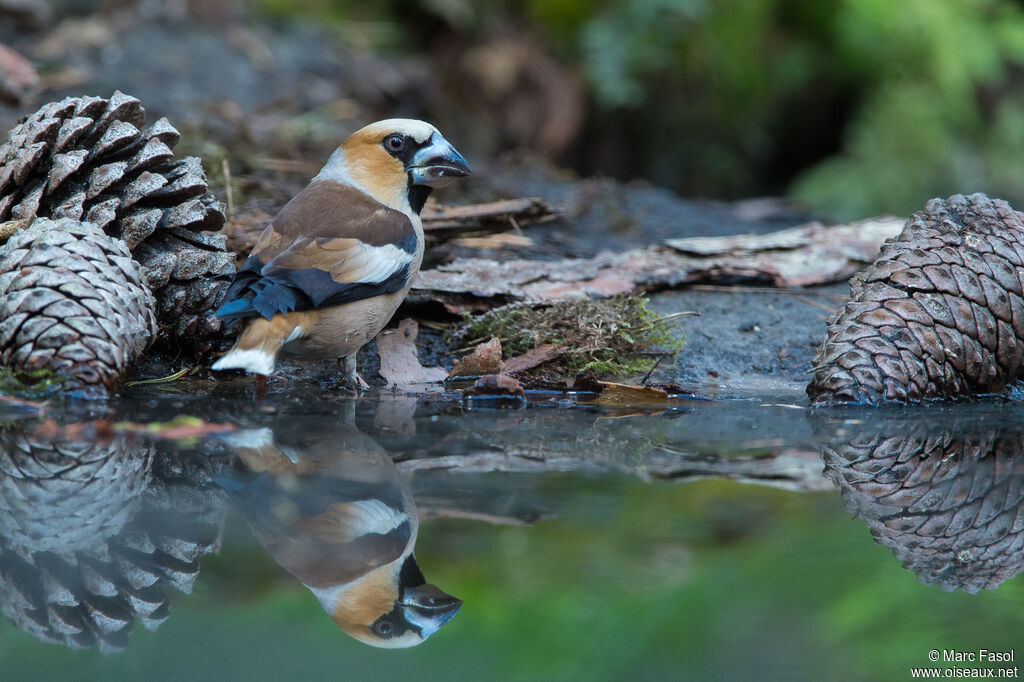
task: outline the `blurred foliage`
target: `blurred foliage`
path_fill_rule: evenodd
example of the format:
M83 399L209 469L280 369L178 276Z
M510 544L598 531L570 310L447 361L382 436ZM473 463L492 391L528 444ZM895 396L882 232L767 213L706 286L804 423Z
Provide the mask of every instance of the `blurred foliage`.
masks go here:
M455 53L477 65L459 66L458 59L442 58L439 78L466 79L461 70L506 63L494 56L509 40L551 55L585 82L585 112L567 148L557 150L557 160L587 174L603 173L622 178L644 177L688 195L731 197L786 192L820 212L841 217L916 210L931 196L980 190L1024 203L1024 8L1015 0L682 0L540 0L481 2L470 0L386 0L375 5L347 0L260 0L276 16L312 15L339 28L349 41L368 47L416 54ZM525 123L555 126L559 123L536 115ZM515 134L503 144L514 147Z
M17 396L24 398L35 399L52 397L64 391L67 379L47 369L29 370L20 370L9 368L0 368L0 395Z

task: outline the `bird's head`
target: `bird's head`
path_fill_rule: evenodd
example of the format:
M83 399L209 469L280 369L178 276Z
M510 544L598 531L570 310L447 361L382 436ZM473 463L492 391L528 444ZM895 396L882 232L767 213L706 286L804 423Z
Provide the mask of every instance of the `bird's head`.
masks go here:
M353 184L367 192L386 205L402 210L407 207L418 214L433 188L446 186L454 179L471 175L471 170L466 161L438 131L435 127L422 121L411 119L389 119L373 123L353 133L330 159L321 176Z
M337 596L332 617L338 626L349 635L366 644L382 648L406 648L418 645L437 631L454 616L463 603L425 580L412 554L405 558L372 571L359 580L345 587Z

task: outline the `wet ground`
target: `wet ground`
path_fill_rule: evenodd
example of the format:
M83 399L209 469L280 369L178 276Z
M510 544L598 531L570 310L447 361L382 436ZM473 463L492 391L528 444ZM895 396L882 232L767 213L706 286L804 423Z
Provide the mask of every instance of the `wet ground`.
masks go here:
M283 389L257 405L224 386L201 394L172 387L135 388L110 404L73 405L45 416L27 409L5 410L0 452L0 657L10 679L313 679L345 672L348 679L401 675L423 679L681 679L846 680L906 679L934 648L1009 650L1020 644L1021 583L1012 579L1024 566L1024 433L1020 406L994 401L948 408L814 411L770 400L689 401L661 409L605 409L536 400L522 409L471 409L450 396L416 400L389 395L304 401L302 386ZM460 601L440 601L433 610L395 607L430 640L403 654L358 643L340 606L333 622L314 594L374 570L397 575L412 550L426 582ZM115 418L140 423L166 417L169 408L234 428L183 441L112 434L93 420ZM406 579L402 594L414 594L420 581Z

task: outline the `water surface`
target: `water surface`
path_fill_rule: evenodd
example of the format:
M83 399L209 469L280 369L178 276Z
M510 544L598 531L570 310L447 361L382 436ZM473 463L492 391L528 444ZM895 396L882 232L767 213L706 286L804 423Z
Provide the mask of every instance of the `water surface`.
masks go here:
M1024 593L1019 580L1024 539L1024 409L1000 402L920 409L810 411L796 403L767 401L679 402L667 408L608 409L543 402L520 409L468 409L455 400L384 395L356 400L324 395L310 401L301 386L256 403L227 389L202 392L140 387L117 401L48 411L4 408L0 463L0 654L5 679L362 679L403 676L412 679L674 679L853 680L910 679L910 667L927 666L930 649L1009 650L1021 644ZM330 586L406 560L412 548L422 581L463 604L449 621L455 601L408 611L405 624L428 638L406 651L373 648L346 634L354 625L321 605ZM233 430L182 441L106 432L95 419L155 422L178 412L232 425Z

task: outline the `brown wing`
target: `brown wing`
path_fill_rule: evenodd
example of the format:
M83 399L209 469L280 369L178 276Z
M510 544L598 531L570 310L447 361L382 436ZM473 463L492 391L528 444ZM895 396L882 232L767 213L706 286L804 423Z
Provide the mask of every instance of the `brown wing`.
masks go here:
M263 232L252 253L235 277L219 314L232 322L258 314L269 319L275 314L339 304L399 291L408 283L414 258L419 246L417 235L409 218L400 212L383 205L359 190L333 181L315 181L289 202Z

